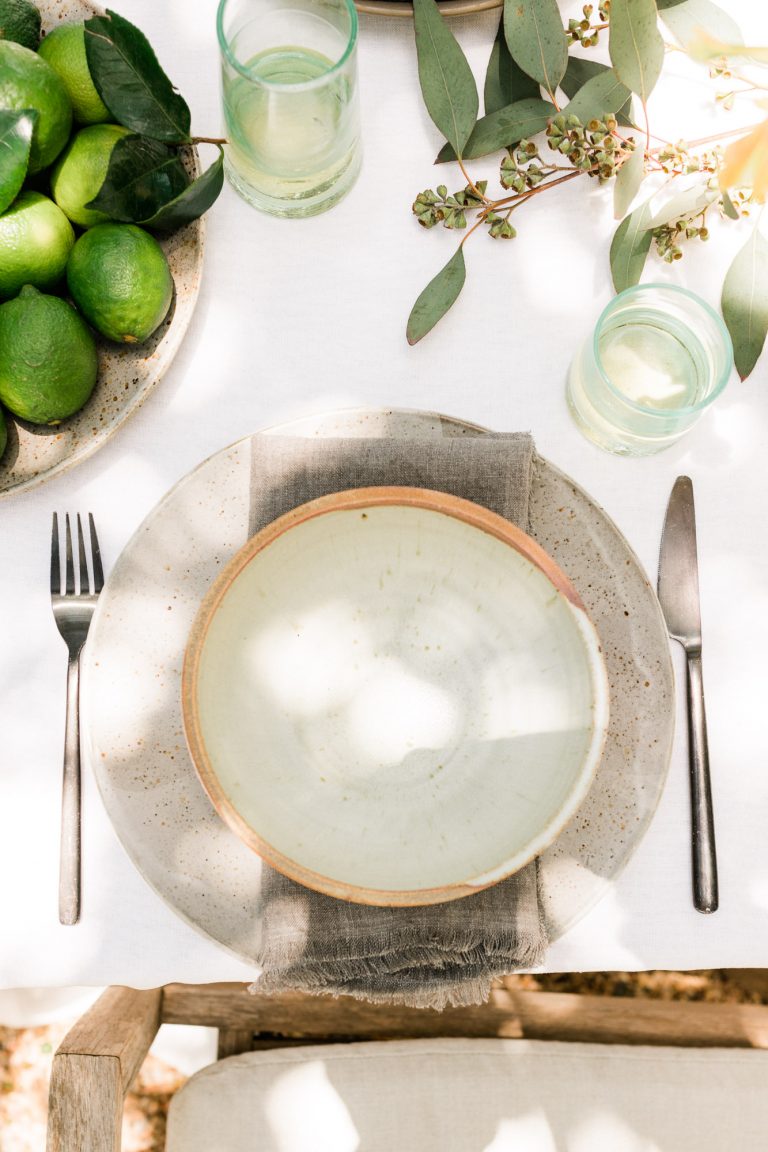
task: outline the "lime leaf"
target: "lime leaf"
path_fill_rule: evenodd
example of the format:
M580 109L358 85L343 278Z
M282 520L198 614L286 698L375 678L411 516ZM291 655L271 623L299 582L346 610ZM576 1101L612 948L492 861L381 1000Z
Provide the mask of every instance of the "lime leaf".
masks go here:
M129 135L119 139L113 148L104 182L96 196L85 207L102 211L112 219L121 222L138 223L152 216L187 188L189 180L176 150L159 141L136 135Z
M638 145L622 165L616 177L614 188L614 215L616 220L621 220L627 212L641 185L644 175L644 150L642 146Z
M144 227L154 230L167 231L186 225L206 212L216 200L222 189L224 177L223 158L223 149L219 148L219 155L210 167L192 182L188 187L151 217L141 222Z
M85 21L85 41L87 62L95 86L102 100L119 123L137 133L170 143L188 142L191 116L187 104L163 71L149 42L140 30L113 11L107 10L107 17L95 16Z
M750 374L760 356L768 330L768 242L756 226L746 244L737 254L726 275L723 287L721 305L724 318L733 343L736 368L742 381Z
M657 26L657 12L655 0L613 0L611 6L609 36L609 53L612 65L620 79L645 103L660 75L664 58L664 43Z
M569 58L568 65L564 76L561 81L560 86L569 98L573 99L581 88L593 78L604 74L612 70L607 65L588 59L573 56ZM617 119L620 124L632 127L631 114L631 93L626 102L617 112Z
M34 126L38 116L37 111L33 109L17 111L0 109L0 212L4 212L16 197L22 186L26 176Z
M610 250L610 263L614 287L618 293L638 283L640 279L652 239L651 233L648 229L647 222L650 216L647 202L639 207L622 221L614 235Z
M631 92L620 80L613 69L606 70L586 81L578 90L568 105L561 110L563 115L576 115L584 125L594 118L601 119L605 114L618 112L631 97Z
M696 35L702 31L708 35L732 44L743 43L743 36L739 27L731 15L710 0L685 0L668 9L661 1L658 5L663 22L678 41L685 49L693 41Z
M529 97L536 98L540 96L540 87L537 81L526 75L513 59L509 51L504 34L504 20L502 16L487 68L484 89L484 108L486 115L499 110L515 102Z
M429 115L458 155L462 155L464 147L476 122L479 103L474 77L464 54L447 23L440 13L434 0L414 0L414 24L420 84Z
M445 266L420 294L411 311L407 326L407 339L409 344L413 345L423 338L452 306L460 293L465 281L466 271L462 247L460 246Z
M527 139L545 129L550 118L556 114L555 105L540 99L524 99L479 119L464 148L463 158L471 159L486 155L517 143L523 139ZM455 159L456 155L450 145L445 145L437 157L437 163Z
M504 31L510 53L523 72L534 79L545 88L550 95L554 94L565 73L568 60L568 42L556 0L504 0Z

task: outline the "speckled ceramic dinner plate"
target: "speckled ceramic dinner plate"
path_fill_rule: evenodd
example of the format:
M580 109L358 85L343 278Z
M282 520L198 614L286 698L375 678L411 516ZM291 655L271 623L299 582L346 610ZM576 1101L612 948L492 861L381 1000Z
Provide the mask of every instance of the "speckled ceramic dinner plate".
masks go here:
M248 538L251 450L248 438L216 454L177 484L143 523L124 549L100 598L83 658L81 700L84 750L117 833L140 872L164 900L189 923L251 963L258 950L261 860L218 817L198 779L185 745L181 700L182 663L190 629L209 586ZM545 460L534 460L529 510L531 535L566 573L583 600L599 635L609 679L611 716L605 750L584 803L540 859L544 909L551 940L560 936L607 892L640 841L656 809L667 776L674 725L674 683L668 641L657 599L638 561L616 526L580 487ZM305 419L273 430L283 435L418 438L484 435L482 429L439 415L415 412L354 410Z
M191 320L199 292L204 246L204 223L198 220L166 237L158 237L168 259L175 286L174 299L168 317L148 341L138 346L119 345L98 337L99 377L91 398L81 411L53 428L8 418L8 445L0 461L0 498L28 489L84 460L104 444L139 407L172 362ZM103 10L85 0L39 0L44 32L48 32L64 21L82 20ZM186 161L190 174L199 174L196 152L190 148ZM144 30L151 40L152 34L149 28Z

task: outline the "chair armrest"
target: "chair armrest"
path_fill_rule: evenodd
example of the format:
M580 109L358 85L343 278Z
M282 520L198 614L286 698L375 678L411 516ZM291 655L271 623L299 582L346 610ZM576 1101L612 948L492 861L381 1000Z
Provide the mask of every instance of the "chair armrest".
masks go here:
M54 1058L49 1094L47 1152L120 1152L122 1116L125 1095L159 1028L162 996L161 989L141 991L123 987L111 987L106 990L92 1007L73 1027L65 1037Z

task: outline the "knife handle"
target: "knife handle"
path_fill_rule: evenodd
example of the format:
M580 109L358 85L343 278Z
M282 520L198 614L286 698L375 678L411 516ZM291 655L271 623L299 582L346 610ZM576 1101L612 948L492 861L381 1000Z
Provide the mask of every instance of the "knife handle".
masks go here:
M708 750L706 718L704 699L701 652L687 652L687 679L689 734L689 758L692 814L692 853L694 904L697 910L703 913L711 913L717 910L719 901L715 837Z

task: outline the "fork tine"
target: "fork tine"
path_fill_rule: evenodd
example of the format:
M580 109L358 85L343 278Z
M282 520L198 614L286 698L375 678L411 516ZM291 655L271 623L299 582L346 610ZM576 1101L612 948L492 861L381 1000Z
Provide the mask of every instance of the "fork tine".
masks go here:
M74 567L71 530L69 514L65 514L65 531L66 553L66 595L75 595L75 584Z
M94 585L94 592L97 596L101 591L104 584L104 578L99 543L94 522L93 515L89 513L89 522L92 558L92 565Z
M85 543L80 514L78 513L76 518L77 522L78 548L79 584L79 594L84 595L89 594L89 578L86 555Z
M54 511L52 521L51 554L50 577L50 590L52 595L58 595L61 590L61 574L59 544L59 533L57 513Z

